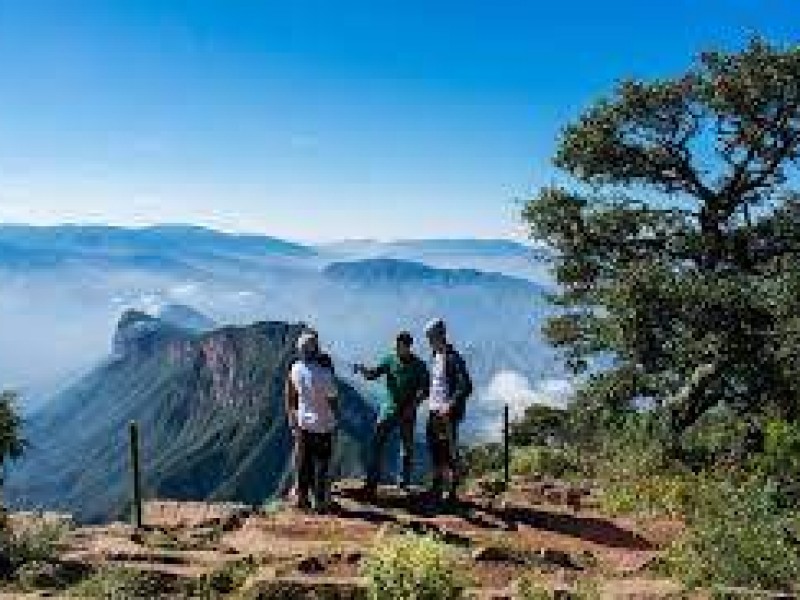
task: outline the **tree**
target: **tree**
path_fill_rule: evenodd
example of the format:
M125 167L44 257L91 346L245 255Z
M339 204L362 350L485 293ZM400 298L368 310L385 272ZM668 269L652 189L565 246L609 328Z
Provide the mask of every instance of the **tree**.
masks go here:
M544 327L548 340L563 351L568 364L584 378L578 397L583 406L613 415L631 408L633 402L647 397L668 415L675 434L691 426L705 412L722 401L744 414L774 414L791 419L800 418L800 263L800 192L795 188L800 150L800 48L781 49L755 38L741 52L705 52L683 76L649 82L630 80L621 83L611 97L599 100L563 131L554 163L568 175L564 184L543 188L522 210L533 237L551 246L559 291L553 299L563 310Z
M22 453L24 449L25 443L21 436L21 419L18 414L16 406L17 394L13 392L5 391L0 393L0 467L3 467L9 459L18 458Z

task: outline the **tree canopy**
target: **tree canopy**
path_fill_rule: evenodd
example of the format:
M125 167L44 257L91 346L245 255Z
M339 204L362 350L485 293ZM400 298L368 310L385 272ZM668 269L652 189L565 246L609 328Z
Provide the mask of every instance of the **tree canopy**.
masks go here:
M551 247L559 290L554 299L562 309L544 328L549 341L563 350L567 362L584 380L578 396L583 406L611 413L627 410L638 400L647 399L663 409L676 433L686 429L708 410L722 402L745 414L772 414L790 419L800 418L800 346L800 195L797 172L800 155L800 48L778 48L760 39L754 39L740 52L705 51L681 76L653 81L624 80L610 97L599 100L563 130L554 162L567 176L563 184L546 187L526 204L523 213L533 237Z
M17 397L16 393L8 391L0 392L0 466L4 465L8 459L17 458L22 454L25 444L21 436L21 419L18 414L16 404Z

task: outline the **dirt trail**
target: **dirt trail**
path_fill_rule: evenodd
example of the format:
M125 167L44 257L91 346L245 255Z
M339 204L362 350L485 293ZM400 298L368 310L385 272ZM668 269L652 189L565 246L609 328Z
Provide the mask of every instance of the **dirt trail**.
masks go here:
M432 509L421 494L407 495L393 488L382 488L376 501L367 503L354 483L340 483L334 495L339 508L333 517L303 514L280 504L258 510L243 505L182 502L149 502L145 508L146 529L140 532L122 524L74 529L64 543L63 560L98 567L118 566L171 578L189 579L203 577L244 561L252 565L245 598L304 597L303 590L333 589L332 598L358 598L364 587L359 577L360 563L379 536L407 531L435 534L453 546L462 555L464 567L474 581L476 597L511 598L516 580L533 573L553 588L568 586L579 580L598 580L598 588L605 597L656 598L675 592L675 586L649 575L646 569L677 529L676 523L661 524L648 533L629 520L609 519L570 503L536 498L537 503L526 500L529 494L514 494L503 500L469 494L458 507L442 513ZM285 596L290 589L297 590L297 596Z

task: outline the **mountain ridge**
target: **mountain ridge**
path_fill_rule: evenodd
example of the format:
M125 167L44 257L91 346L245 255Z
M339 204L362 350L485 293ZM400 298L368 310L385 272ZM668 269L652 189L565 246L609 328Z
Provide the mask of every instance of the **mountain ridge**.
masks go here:
M283 381L295 356L294 345L304 325L265 321L243 326L227 326L205 333L187 332L139 311L125 312L115 334L114 355L57 397L28 423L26 434L33 444L27 456L9 473L6 491L12 506L41 506L75 513L80 520L101 521L124 513L127 500L127 424L134 419L141 425L144 484L151 496L190 500L229 500L258 504L286 488L290 469L291 441L283 406ZM373 411L350 386L339 381L343 410L340 435L336 448L336 468L345 474L359 475L363 470L361 442L373 419Z

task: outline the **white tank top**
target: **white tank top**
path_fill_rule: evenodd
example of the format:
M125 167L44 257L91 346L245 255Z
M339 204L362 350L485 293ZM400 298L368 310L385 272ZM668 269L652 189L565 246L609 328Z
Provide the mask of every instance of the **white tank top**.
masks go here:
M334 377L330 369L323 367L316 363L299 360L292 365L290 376L292 382L298 394L298 425L301 429L315 433L329 433L336 427L336 420L329 399L336 396L337 392Z

